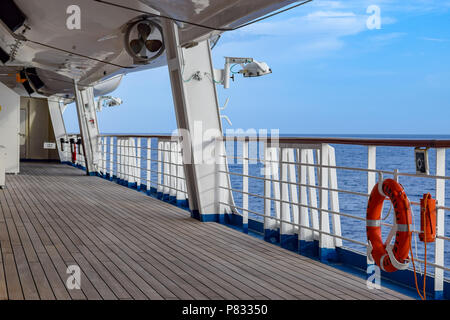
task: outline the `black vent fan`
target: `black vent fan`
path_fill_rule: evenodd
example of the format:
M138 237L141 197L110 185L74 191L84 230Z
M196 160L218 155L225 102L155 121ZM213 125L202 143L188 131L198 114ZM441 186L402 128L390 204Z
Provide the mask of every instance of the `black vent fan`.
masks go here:
M26 17L23 12L19 9L13 0L0 0L0 18L7 27L13 32L14 32L18 29L25 23Z
M161 27L153 21L145 19L143 19L133 23L128 26L125 36L125 47L127 52L133 59L135 64L147 64L159 57L164 52L165 46L164 48L163 33Z

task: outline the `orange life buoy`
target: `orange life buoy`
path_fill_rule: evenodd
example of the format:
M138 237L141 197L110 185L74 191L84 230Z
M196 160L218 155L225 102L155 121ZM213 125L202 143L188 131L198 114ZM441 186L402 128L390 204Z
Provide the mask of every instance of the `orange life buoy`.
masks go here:
M366 227L369 244L369 249L368 256L383 270L387 272L392 272L406 269L409 263L408 257L411 244L412 217L410 204L407 196L402 186L396 181L392 179L387 179L374 186L369 198L367 210L367 225ZM381 229L381 217L383 205L386 196L391 200L395 214L394 225L385 243L383 243ZM390 243L395 232L395 242L393 246Z

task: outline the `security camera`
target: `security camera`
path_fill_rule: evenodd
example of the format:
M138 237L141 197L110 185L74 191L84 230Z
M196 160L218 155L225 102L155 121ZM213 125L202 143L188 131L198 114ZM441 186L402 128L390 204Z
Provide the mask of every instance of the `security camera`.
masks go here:
M263 62L259 62L255 60L254 61L246 65L245 66L243 70L242 69L240 73L242 73L244 77L256 77L265 75L273 73L272 72L272 71L267 64L267 63Z
M224 85L224 89L228 89L230 84L230 79L234 80L236 74L241 74L245 77L258 77L273 73L271 69L265 62L259 62L251 58L225 57L225 66L223 70L216 70L216 74L223 80L219 82ZM237 66L241 66L241 70L237 71Z
M120 105L123 103L122 99L116 97L108 96L100 96L97 102L97 110L98 112L102 111L102 108L105 107L112 107Z

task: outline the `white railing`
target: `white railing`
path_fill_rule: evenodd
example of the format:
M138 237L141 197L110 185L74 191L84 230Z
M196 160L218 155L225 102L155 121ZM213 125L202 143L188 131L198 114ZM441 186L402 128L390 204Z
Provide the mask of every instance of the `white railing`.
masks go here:
M445 232L445 216L450 208L445 206L445 183L450 177L446 176L445 147L435 148L436 152L434 174L425 175L408 172L401 172L397 169L379 170L376 166L377 145L383 146L382 141L372 146L370 141L356 141L352 143L366 149L367 167L336 165L336 150L325 140L309 139L282 138L274 144L270 141L262 141L265 148L261 147L261 140L242 137L224 138L227 144L234 144L223 157L227 157L230 163L231 187L219 186L224 191L232 190L237 204L233 208L241 216L244 225L249 219L249 215L263 224L265 235L275 232L282 246L289 247L289 243L283 243L283 237L298 240L298 251L303 251L302 244L307 248L315 241L319 250L341 247L349 247L366 254L367 241L365 237L366 206L371 190L380 177L392 177L401 183L408 179L415 179L414 183L424 186L420 194L409 195L415 216L413 233L416 237L420 231L420 203L417 197L429 191L437 201L437 242L428 244L428 253L427 266L434 274L435 291L443 291L444 275L448 277L450 269L444 258L449 255L448 244L445 251L444 243L450 239ZM343 198L352 196L355 200L351 202L359 204L359 212L355 214L342 209ZM338 186L338 178L344 171L356 175L353 181L358 183ZM416 263L423 264L422 244L415 240L413 245ZM422 146L416 141L407 142L391 141L387 146ZM260 154L265 156L255 156L256 144L259 149L264 149ZM434 180L434 187L427 183L422 180ZM392 223L384 221L383 226L392 227ZM353 142L344 140L342 145L348 145ZM368 187L362 191L361 181ZM339 145L339 141L332 140L333 144ZM389 230L382 230L385 237ZM414 152L410 159L414 164ZM249 190L249 185L253 186L253 191ZM387 203L384 213L389 208ZM220 174L227 175L226 170ZM235 147L240 143L240 149ZM249 155L253 149L253 156Z
M147 192L177 203L182 206L187 206L187 200L188 198L180 145L179 141L173 141L171 136L147 136L101 135L98 141L98 148L100 157L97 161L97 170L100 175L123 184L140 189L146 189Z
M367 200L373 187L379 179L391 177L404 185L415 213L413 234L417 237L420 232L420 197L429 191L437 201L437 235L435 243L428 243L428 271L432 271L435 291L442 291L445 277L450 276L450 269L445 259L450 253L449 246L443 246L450 238L445 229L445 216L450 210L445 204L445 182L450 179L446 174L446 149L450 147L445 141L407 140L331 139L309 138L281 138L276 140L240 137L223 138L227 148L218 156L229 161L229 170L218 170L218 199L226 198L221 195L232 192L236 201L232 203L222 200L218 200L219 206L232 207L235 214L240 215L244 232L248 232L248 226L256 221L267 240L280 242L281 246L307 254L315 254L324 259L332 259L338 248L351 249L366 255L367 242L365 225ZM180 143L169 136L145 135L139 136L101 135L98 142L100 158L96 161L98 175L156 195L161 198L187 204L187 192ZM435 157L431 167L432 175L417 174L410 169L401 171L401 164L377 164L377 147L393 149L389 152L396 153L406 148L427 147L435 150ZM424 263L423 244L414 239L415 260L422 272L420 265ZM345 146L359 147L359 156L344 161L338 157L352 154L338 151ZM408 184L420 187L420 191L409 192ZM392 223L385 219L381 226L392 227ZM83 165L82 154L77 157L77 164ZM378 158L383 157L387 153L382 148ZM383 215L389 216L387 203ZM395 154L387 154L388 159L395 159ZM232 181L230 186L219 182ZM388 231L385 227L382 235L387 236ZM414 163L413 152L410 161Z

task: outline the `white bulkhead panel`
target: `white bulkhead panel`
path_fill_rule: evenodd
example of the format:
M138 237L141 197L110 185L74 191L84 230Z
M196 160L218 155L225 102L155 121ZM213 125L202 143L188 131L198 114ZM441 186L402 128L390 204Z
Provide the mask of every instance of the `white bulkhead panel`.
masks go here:
M19 173L19 144L20 110L20 96L10 89L1 83L0 84L0 144L6 148L6 156L5 165L6 173Z

